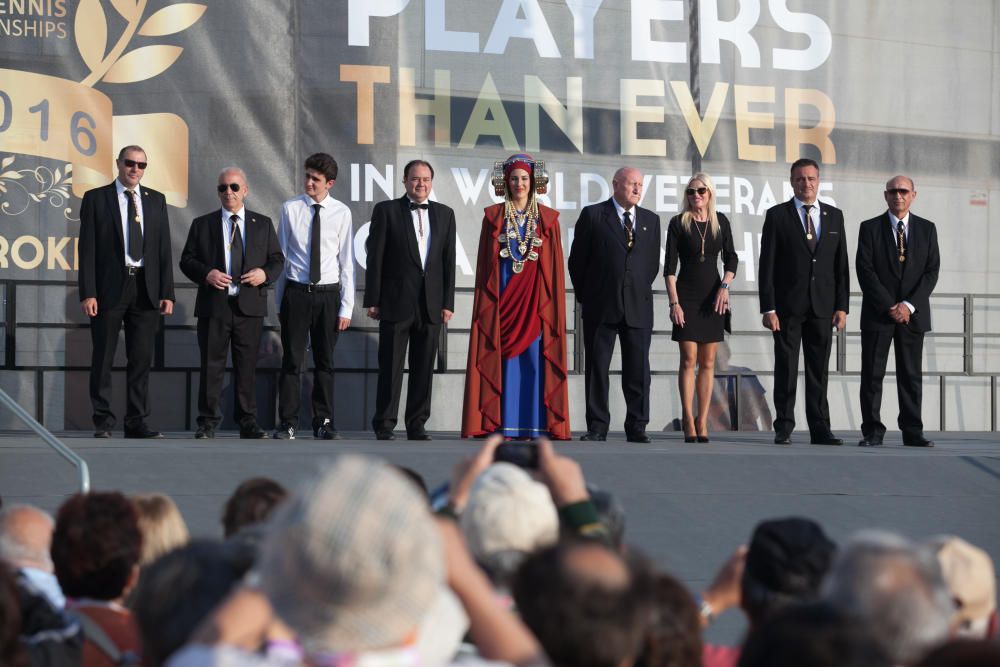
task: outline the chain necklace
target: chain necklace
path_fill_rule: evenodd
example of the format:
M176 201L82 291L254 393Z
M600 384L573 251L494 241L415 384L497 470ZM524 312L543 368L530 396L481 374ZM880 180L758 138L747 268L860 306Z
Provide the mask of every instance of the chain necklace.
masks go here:
M698 261L703 263L705 260L705 245L706 237L709 225L709 221L704 221L704 232L699 221L693 220L701 239L700 255Z
M501 258L509 258L513 260L513 273L522 273L525 261L538 261L538 254L535 249L542 245L542 239L537 236L537 223L539 219L537 203L533 197L525 211L518 211L510 200L505 201L505 209L504 213L505 229L500 235L499 239L503 246L498 253ZM517 244L518 256L514 255L513 243Z

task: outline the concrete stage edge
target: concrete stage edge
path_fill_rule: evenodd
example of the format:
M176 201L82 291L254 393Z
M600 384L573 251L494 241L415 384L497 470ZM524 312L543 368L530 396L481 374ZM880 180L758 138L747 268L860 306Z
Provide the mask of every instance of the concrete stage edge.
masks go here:
M580 461L588 480L617 494L628 512L627 540L698 591L735 547L747 540L754 524L765 518L800 514L817 520L838 542L861 528L890 528L915 538L944 533L956 534L985 549L1000 564L1000 436L994 433L929 433L938 445L932 449L903 448L898 433L890 433L881 449L857 448L858 433L840 433L847 443L841 447L809 446L807 433L797 432L790 447L773 445L770 433L725 433L712 436L711 444L683 444L680 434L655 433L651 445L630 444L618 433L605 443L559 442L560 451ZM223 502L239 482L251 476L270 476L290 486L315 469L319 461L345 451L379 456L422 473L431 488L446 480L452 464L475 450L478 442L459 439L455 433L435 433L433 443L377 442L368 433L346 432L343 440L321 442L305 436L293 441L244 441L227 432L210 441L195 441L190 433L169 433L163 441L95 440L87 433L56 434L89 463L93 489L117 489L127 493L158 491L175 498L194 536L222 536L219 519ZM5 505L25 501L53 512L67 494L77 490L76 471L32 433L8 432L0 434L0 491ZM744 626L739 614L731 611L709 630L710 640L736 642Z

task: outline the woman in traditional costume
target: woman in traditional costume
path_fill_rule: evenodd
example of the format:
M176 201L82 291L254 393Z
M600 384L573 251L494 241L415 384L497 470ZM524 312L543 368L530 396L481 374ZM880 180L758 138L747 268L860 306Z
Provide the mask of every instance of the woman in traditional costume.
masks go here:
M556 439L571 439L567 390L564 261L557 211L539 204L536 195L546 193L548 179L542 163L523 153L495 163L492 182L497 196L504 196L504 202L485 209L478 252L462 424L463 438L498 433L510 438L528 439L544 435Z

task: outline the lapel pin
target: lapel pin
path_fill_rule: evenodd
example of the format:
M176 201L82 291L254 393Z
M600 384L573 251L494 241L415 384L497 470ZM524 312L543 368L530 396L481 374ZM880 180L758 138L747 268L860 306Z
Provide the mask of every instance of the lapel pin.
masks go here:
M643 231L647 231L647 227L643 226L642 229Z

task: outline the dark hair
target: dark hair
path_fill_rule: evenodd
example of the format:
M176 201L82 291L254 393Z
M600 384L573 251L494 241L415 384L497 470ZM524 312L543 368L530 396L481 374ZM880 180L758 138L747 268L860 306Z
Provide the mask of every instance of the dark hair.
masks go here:
M819 164L815 160L808 158L798 158L791 166L790 171L790 175L794 175L795 170L800 168L810 166L814 168L818 171L820 170Z
M568 541L538 551L527 557L515 575L511 591L522 619L539 641L554 667L618 667L623 660L635 658L639 651L650 609L650 578L647 566L637 558L628 564L629 578L625 586L617 586L572 569L566 562L568 556L576 549L602 549L618 560L622 557L608 547L595 542Z
M994 641L983 639L957 639L949 642L931 651L918 663L917 667L995 667L1000 664L1000 646Z
M889 667L894 665L864 623L839 611L827 602L816 602L787 607L777 612L756 628L752 628L740 654L739 667Z
M0 561L0 667L27 667L29 663L27 654L20 638L22 622L18 590L13 574L6 564Z
M409 172L412 167L419 166L425 166L430 170L432 179L434 178L434 170L431 164L424 160L418 159L414 159L407 163L404 168L404 180L408 178Z
M246 526L263 522L270 516L273 511L288 495L287 490L278 482L269 478L259 477L246 480L240 484L226 502L224 507L222 519L225 537L230 537Z
M63 591L69 597L83 597L101 600L112 600L121 596L134 567L140 562L142 539L134 504L119 492L93 492L86 494L76 494L65 501L58 511L52 540L51 551L56 576Z
M120 149L117 160L123 159L124 155L129 152L142 152L145 156L146 154L145 150L141 147L137 145L128 145Z
M338 173L338 166L336 161L331 155L324 153L315 153L305 160L304 168L307 170L312 170L320 173L324 175L328 181L336 180Z
M223 543L207 540L196 540L165 555L144 570L136 589L132 607L142 640L145 667L160 667L171 654L186 643L196 628L241 580L253 563L254 549L249 545L238 542Z
M702 655L701 623L699 611L689 591L674 577L664 572L656 575L653 587L654 604L647 627L641 654L635 667L702 667Z

